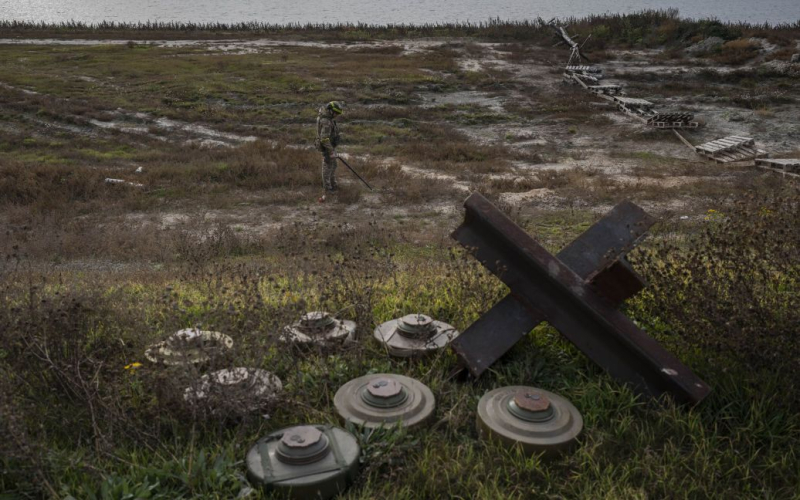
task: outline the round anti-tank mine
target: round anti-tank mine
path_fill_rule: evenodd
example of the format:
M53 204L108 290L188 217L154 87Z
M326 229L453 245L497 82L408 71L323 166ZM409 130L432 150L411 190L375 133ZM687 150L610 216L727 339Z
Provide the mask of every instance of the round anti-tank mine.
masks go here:
M202 376L184 392L184 398L188 403L207 407L212 411L223 411L241 414L257 410L265 404L274 399L282 389L282 384L279 378L266 370L242 367L220 370Z
M485 394L479 401L477 415L477 425L482 438L497 441L509 447L521 446L528 455L543 452L549 455L565 451L574 444L583 427L583 419L574 405L564 398L556 394L536 388L520 386L511 386L493 390Z
M390 374L375 374L363 376L348 382L339 389L334 398L334 404L337 412L344 421L369 428L397 425L408 428L417 427L428 422L433 414L436 398L427 386L416 380L402 375Z
M360 455L360 448L355 437L341 428L332 426L303 425L279 430L261 439L248 451L246 459L248 477L250 481L261 486L268 492L275 493L281 497L295 499L328 499L344 491L353 481L358 471L358 459Z
M285 327L280 337L282 341L304 344L324 343L331 342L349 340L353 338L357 325L352 321L339 319L325 311L313 311L305 314L296 322Z
M410 314L381 324L374 330L374 337L385 346L390 355L401 357L423 356L442 349L458 336L459 332L452 326L446 323L434 320L429 316L422 314Z
M196 328L180 330L163 341L150 346L145 353L145 358L152 363L168 366L184 366L205 364L214 359L221 357L230 351L233 346L233 339L227 335L217 332L200 330Z

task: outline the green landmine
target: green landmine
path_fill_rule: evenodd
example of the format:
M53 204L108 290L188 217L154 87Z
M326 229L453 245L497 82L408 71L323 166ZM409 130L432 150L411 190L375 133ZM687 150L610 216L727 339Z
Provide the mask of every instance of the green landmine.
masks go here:
M509 448L521 447L525 454L530 455L541 453L552 457L565 452L574 447L583 427L583 418L573 404L559 395L532 387L512 386L495 389L486 393L479 401L477 411L477 425L482 438L497 441Z
M408 429L427 424L433 415L436 401L432 392L425 384L406 376L394 374L370 374L349 381L338 390L334 397L334 406L341 419L354 425L370 428L399 426Z
M250 480L282 498L327 500L345 491L358 473L359 464L358 460L361 450L355 437L343 429L327 425L323 426L304 425L277 431L260 440L247 453L247 469Z

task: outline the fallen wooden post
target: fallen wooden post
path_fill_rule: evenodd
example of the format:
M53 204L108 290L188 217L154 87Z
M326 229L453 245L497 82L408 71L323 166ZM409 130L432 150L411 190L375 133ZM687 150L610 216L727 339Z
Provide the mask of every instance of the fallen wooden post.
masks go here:
M696 151L695 146L690 142L681 134L676 130L672 129L673 133L690 149L693 151Z

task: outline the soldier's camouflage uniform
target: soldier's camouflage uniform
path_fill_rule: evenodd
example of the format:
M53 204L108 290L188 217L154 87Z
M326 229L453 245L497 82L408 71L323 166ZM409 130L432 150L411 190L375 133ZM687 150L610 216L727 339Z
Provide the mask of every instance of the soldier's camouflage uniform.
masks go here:
M340 141L340 137L337 124L334 119L335 115L333 111L324 106L319 109L317 120L317 139L316 143L323 156L322 171L323 185L326 191L334 191L338 188L335 176L335 170L337 166L337 161L335 157L335 149Z

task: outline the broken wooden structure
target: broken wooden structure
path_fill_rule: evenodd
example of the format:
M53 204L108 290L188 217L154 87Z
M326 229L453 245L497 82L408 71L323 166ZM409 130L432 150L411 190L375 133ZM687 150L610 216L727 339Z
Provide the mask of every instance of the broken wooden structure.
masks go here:
M781 159L757 158L755 161L757 167L786 175L800 178L800 159Z
M579 73L590 74L598 78L603 78L603 69L597 66L583 65L569 65L565 67L565 71L572 73Z
M617 309L623 301L643 288L644 284L625 259L625 255L642 237L655 220L632 202L622 202L556 256L552 255L480 194L474 193L465 201L465 222L451 235L510 288L510 293L487 312L452 342L451 346L463 365L475 377L479 376L537 325L545 320L557 329L591 359L614 377L631 385L638 393L656 397L668 394L681 403L695 404L703 400L711 389L676 358L640 329Z
M623 90L621 85L617 84L603 84L601 85L591 85L586 87L589 91L597 95L606 96L619 96L623 95Z
M603 76L600 76L587 73L583 73L577 72L573 73L569 72L564 72L564 80L570 84L574 80L576 81L584 87L588 89L588 85L598 85Z
M621 96L616 96L614 100L619 110L629 115L637 117L643 117L652 113L654 104L644 99Z
M695 146L695 151L702 156L718 163L725 163L750 160L755 160L757 156L766 155L766 152L757 148L753 138L737 136L728 136L723 138L718 139Z
M753 138L737 136L729 136L695 146L677 131L680 129L694 129L699 127L699 123L695 121L693 113L679 112L661 112L656 110L652 102L642 99L626 96L620 84L599 84L604 75L601 67L586 65L574 65L575 57L571 57L565 69L563 76L565 82L578 84L586 90L616 106L620 111L640 121L649 127L672 130L685 145L706 159L720 163L727 163L743 161L755 161L758 167L793 177L800 176L796 161L792 159L781 159L771 160L759 157L767 155L766 151L757 148ZM576 51L578 46L567 33L564 28L557 28L557 32Z
M648 126L663 129L690 128L697 128L698 124L694 119L694 115L690 113L679 112L667 113L655 111L653 103L644 99L621 96L612 96L617 107L621 112L638 119Z
M551 25L561 40L557 45L564 43L570 47L570 57L567 63L567 67L573 64L573 62L578 62L582 59L589 61L589 59L581 52L581 47L566 30L565 27L557 26L551 22ZM585 44L591 35L583 42Z
M647 118L647 125L652 127L665 129L688 128L697 128L699 124L694 119L694 115L690 113L655 113Z
M564 78L568 83L578 83L586 90L612 103L622 112L641 121L648 126L663 129L697 128L699 124L694 119L694 115L690 113L666 113L655 111L653 103L644 99L629 97L625 96L620 84L591 84L598 80L589 73L565 71Z

